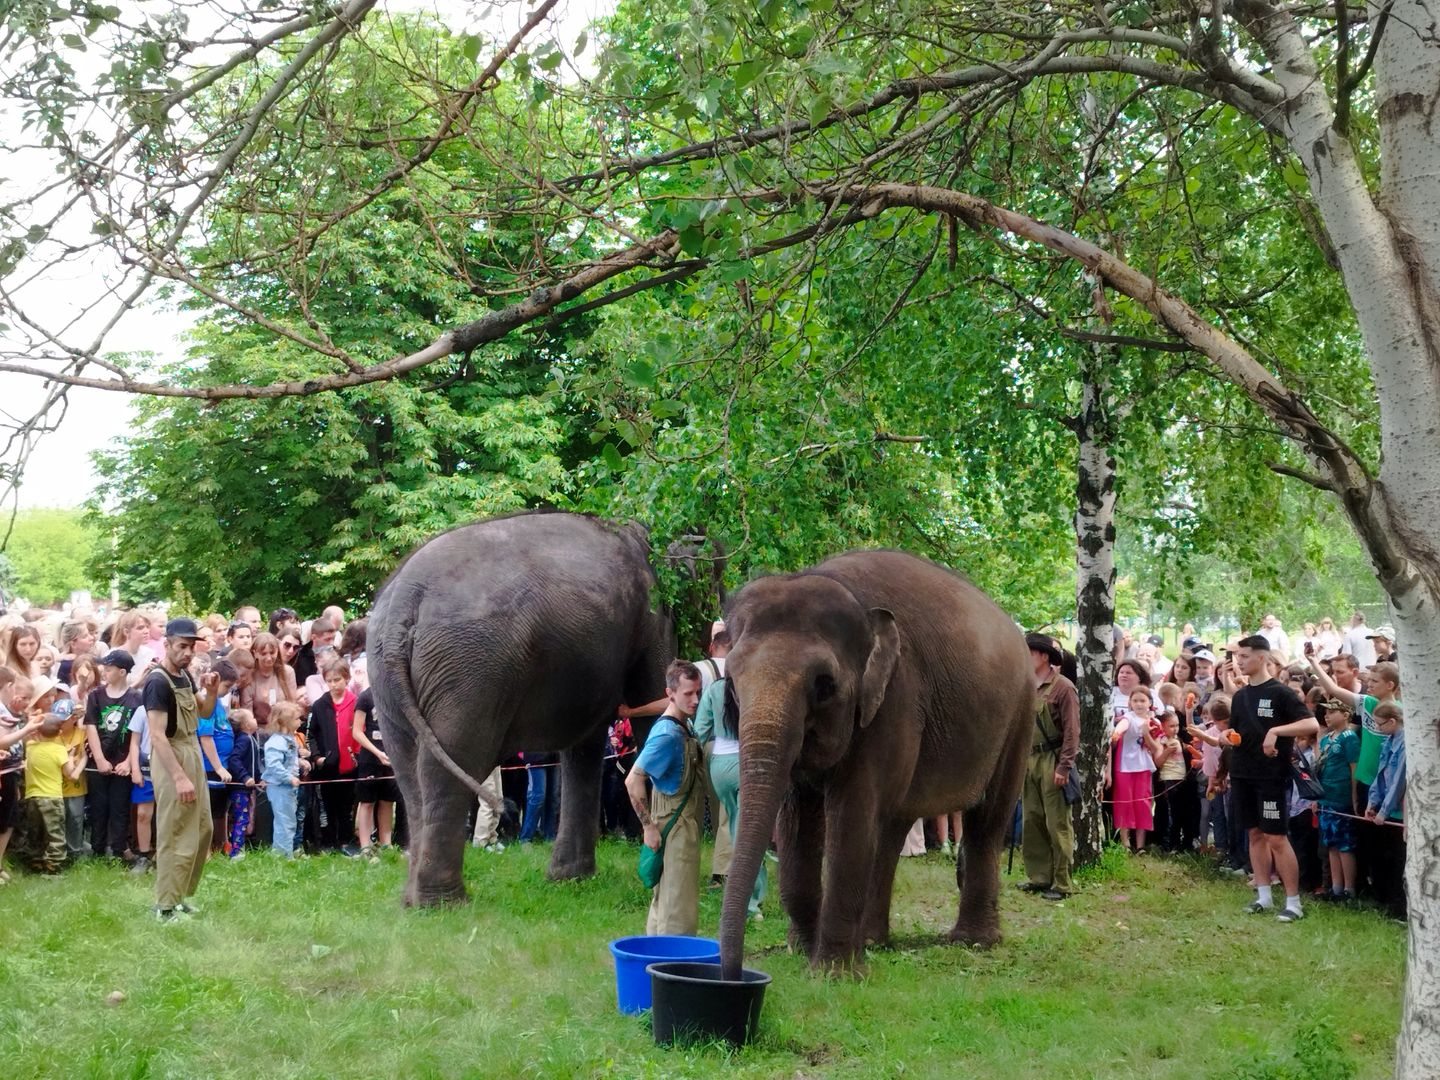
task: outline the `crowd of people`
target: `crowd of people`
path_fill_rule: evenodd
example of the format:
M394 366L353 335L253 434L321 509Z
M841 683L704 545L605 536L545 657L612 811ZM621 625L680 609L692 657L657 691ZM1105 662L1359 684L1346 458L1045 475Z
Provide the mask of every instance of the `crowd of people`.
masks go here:
M1121 843L1134 852L1202 852L1214 856L1228 872L1247 877L1256 891L1248 910L1293 923L1304 916L1303 898L1329 902L1372 901L1394 918L1406 918L1404 802L1406 789L1404 719L1394 628L1368 628L1364 614L1357 611L1342 634L1328 618L1307 626L1294 644L1275 615L1265 615L1256 631L1216 647L1185 626L1178 656L1167 657L1162 636L1115 635L1115 669L1103 779L1105 817ZM1062 671L1072 661L1051 637L1029 636L1040 695L1025 801L1026 882L1020 887L1057 900L1068 894L1073 839L1069 806L1059 795L1069 781L1079 750L1079 705L1073 682ZM1274 886L1283 888L1283 905L1274 901Z
M159 610L32 610L0 617L0 886L11 880L5 856L46 875L89 855L124 860L137 875L157 868L157 916L168 921L187 914L207 858L241 859L258 845L294 858L309 850L372 859L404 839L403 810L365 668L366 623L333 606L305 623L288 607L263 615L248 605L230 617L168 618ZM1302 899L1375 902L1404 918L1404 727L1393 629L1370 630L1358 612L1343 633L1323 618L1293 643L1273 614L1253 632L1217 647L1185 627L1177 656L1166 656L1163 638L1117 632L1103 781L1107 826L1130 851L1205 852L1254 884L1252 909L1291 922L1303 917ZM662 857L665 870L653 892L648 933L694 934L698 917L700 839L707 816L716 836L710 885L724 881L739 803L738 737L724 710L725 627L716 622L701 661L672 663L660 700L621 708L611 729L602 798L602 830L640 840ZM1082 797L1079 705L1072 657L1055 638L1028 636L1036 687L1035 730L1022 798L1024 889L1058 901L1072 892L1073 803ZM473 844L498 854L505 841L554 838L561 795L555 755L532 754L490 774L474 811ZM959 814L915 824L906 854L960 841ZM763 861L749 910L760 919L767 885ZM637 746L632 720L656 719L643 747Z

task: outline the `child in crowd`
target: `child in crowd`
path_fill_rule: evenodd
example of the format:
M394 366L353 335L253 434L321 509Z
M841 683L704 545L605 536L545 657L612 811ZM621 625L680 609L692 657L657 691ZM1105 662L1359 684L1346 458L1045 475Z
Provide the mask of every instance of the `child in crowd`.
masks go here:
M84 727L94 771L90 777L88 797L92 850L95 855L122 858L129 849L131 793L129 750L129 722L141 705L141 692L128 686L128 676L134 664L130 654L119 648L105 654L99 665L100 683L85 698Z
M129 758L129 772L131 783L131 802L135 809L136 850L131 872L139 875L153 868L153 821L155 806L155 794L151 776L151 745L147 711L142 706L133 712L128 725L130 735Z
M300 707L292 702L282 701L273 706L270 713L270 727L273 731L264 742L264 767L262 776L273 815L273 847L287 857L294 857L296 842L296 804L300 781L299 748L296 736L302 714Z
M226 763L234 743L234 734L225 701L236 681L237 673L233 665L223 658L215 661L211 669L218 675L219 682L214 694L214 704L209 716L199 719L197 733L205 766L212 821L211 852L224 849L227 835L226 816L229 800L227 786L231 779Z
M1376 899L1394 918L1405 919L1407 910L1404 876L1405 856L1405 836L1403 827L1403 810L1407 784L1403 712L1399 703L1385 702L1375 706L1371 713L1384 740L1374 782L1370 788L1364 817L1375 825L1372 867L1372 878Z
M1182 849L1183 804L1185 784L1188 774L1184 751L1179 737L1180 721L1175 710L1167 709L1162 718L1162 735L1153 756L1156 768L1152 778L1155 802L1154 821L1157 839L1163 851L1172 852ZM1163 683L1160 688L1163 700L1167 688L1175 692L1172 696L1178 697L1181 688L1173 683Z
M1315 762L1315 775L1324 788L1319 815L1321 852L1328 862L1330 877L1330 900L1354 900L1357 875L1356 855L1357 837L1356 823L1351 815L1357 813L1358 792L1356 770L1360 747L1359 737L1350 725L1352 709L1336 698L1321 703L1321 715L1325 730L1321 737Z
M231 775L231 785L229 799L229 832L226 853L233 859L245 858L244 847L250 828L257 785L261 783L264 761L263 755L257 735L258 725L253 713L248 709L236 708L229 713L234 736L233 745L227 760L227 768Z
M88 849L85 841L87 789L86 769L89 764L84 726L80 723L82 714L76 711L68 694L62 700L67 709L61 721L60 737L67 750L67 761L62 773L62 794L65 812L65 841L68 860L73 863L87 854Z
M399 798L390 759L383 749L383 735L375 712L373 692L367 687L358 696L353 719L353 735L360 748L357 756L359 781L356 786L356 817L358 840L364 856L373 860L375 855L372 839L372 832L381 848L391 846L395 803ZM498 781L498 773L492 773L493 777Z
M1114 825L1120 832L1122 846L1132 849L1137 853L1144 853L1147 833L1154 827L1151 805L1152 791L1151 775L1155 770L1153 755L1160 749L1150 729L1154 721L1151 690L1141 685L1131 692L1128 699L1128 714L1121 714L1112 728L1111 741L1115 746L1114 793Z
M1230 728L1230 696L1218 692L1208 699L1203 709L1206 725L1192 728L1192 736L1203 744L1202 757L1202 770L1207 777L1206 800L1208 820L1213 832L1215 847L1228 871L1244 873L1246 862L1244 830L1229 828L1233 817L1229 811L1228 788L1228 772L1229 756L1233 748L1233 734Z
M64 782L64 769L68 761L68 749L61 735L62 721L57 717L45 716L37 732L25 745L25 837L20 845L32 868L45 875L57 875L66 861Z
M1299 887L1303 893L1314 893L1321 890L1323 879L1318 849L1318 825L1315 801L1302 797L1296 783L1292 781L1288 795L1288 820L1287 827L1292 847L1296 855L1299 872ZM1310 736L1296 735L1293 743L1292 760L1313 778L1315 747Z

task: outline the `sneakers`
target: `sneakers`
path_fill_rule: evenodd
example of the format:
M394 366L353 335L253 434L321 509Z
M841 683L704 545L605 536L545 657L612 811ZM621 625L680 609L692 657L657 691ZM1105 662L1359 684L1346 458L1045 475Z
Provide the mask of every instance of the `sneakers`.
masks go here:
M185 913L179 906L172 908L154 908L154 912L157 922L164 924L174 924L185 921Z
M1282 923L1292 923L1300 920L1304 917L1303 911L1286 907L1276 916L1277 920Z
M174 910L183 915L194 916L200 914L200 908L197 906L187 901L182 901L176 905Z
M506 848L504 844L498 840L494 842L483 846L481 850L493 854L503 853Z
M1256 900L1252 902L1244 908L1244 912L1248 914L1260 914L1272 912L1272 906Z
M141 875L148 871L152 866L152 862L149 856L143 853L137 855L130 868L130 874Z

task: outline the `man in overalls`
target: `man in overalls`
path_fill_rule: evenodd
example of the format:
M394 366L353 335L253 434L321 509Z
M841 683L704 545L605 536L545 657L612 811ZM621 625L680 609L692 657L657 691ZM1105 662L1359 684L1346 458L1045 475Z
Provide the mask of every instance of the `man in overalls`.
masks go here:
M189 900L195 895L208 853L212 825L208 797L197 798L197 792L207 791L201 751L197 735L198 717L212 714L218 674L206 673L198 690L188 671L199 630L195 620L175 617L165 627L165 655L146 678L141 692L151 738L152 776L155 794L157 918L166 923L199 911Z
M676 659L666 669L666 710L652 729L626 780L626 789L643 828L643 842L653 850L659 850L664 832L664 869L659 884L653 889L646 930L647 935L694 935L698 927L700 829L703 794L698 782L702 765L701 749L690 727L701 693L701 675L694 664ZM654 785L647 804L646 778Z
M1071 870L1073 861L1074 835L1071 807L1065 801L1063 789L1079 749L1079 706L1077 688L1058 671L1064 657L1051 639L1041 634L1027 635L1037 689L1035 718L1032 745L1022 790L1023 818L1022 851L1028 880L1020 885L1021 890L1040 893L1048 900L1061 900L1072 891Z

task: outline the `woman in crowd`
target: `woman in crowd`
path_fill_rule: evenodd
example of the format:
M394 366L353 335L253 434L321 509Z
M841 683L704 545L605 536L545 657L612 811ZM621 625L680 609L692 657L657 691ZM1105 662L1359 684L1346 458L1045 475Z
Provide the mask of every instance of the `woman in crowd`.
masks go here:
M75 619L63 623L61 627L61 650L59 668L56 678L61 682L68 683L72 682L71 671L73 662L80 656L93 656L95 650L96 634L87 620Z
M1316 640L1316 659L1329 659L1339 654L1342 638L1331 619L1327 617L1320 620Z
M293 669L281 659L280 641L273 635L263 632L255 638L251 652L254 658L254 670L249 682L241 692L240 707L250 710L261 732L268 731L270 709L284 700L304 705L297 687Z
M15 628L11 635L7 650L3 658L3 663L18 676L29 678L39 674L34 661L41 646L40 634L35 627L27 624Z
M338 649L339 654L350 664L352 675L350 688L357 696L369 687L368 672L366 661L366 637L367 619L361 618L347 625L343 631Z

